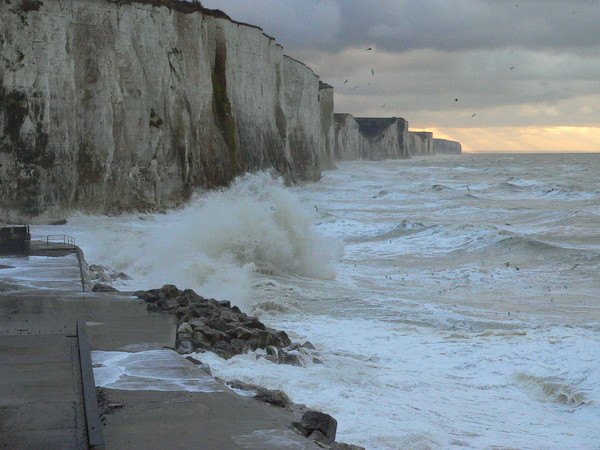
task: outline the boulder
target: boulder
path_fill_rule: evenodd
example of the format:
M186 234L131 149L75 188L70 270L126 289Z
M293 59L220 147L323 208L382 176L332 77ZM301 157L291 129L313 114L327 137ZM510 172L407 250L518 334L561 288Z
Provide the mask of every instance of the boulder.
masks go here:
M309 410L304 413L299 427L294 425L303 435L307 437L311 435L313 432L318 431L325 436L326 440L321 442L333 442L335 439L337 428L337 420L328 414L317 411Z
M194 350L194 346L191 340L186 340L184 341L180 341L177 347L177 352L181 354L188 354L193 352Z
M219 306L220 306L224 308L230 309L231 307L231 302L227 300L223 300L218 302Z
M240 380L236 379L233 380L226 383L231 387L235 389L257 391L260 387L257 385L249 383L246 383Z
M267 329L268 335L266 345L273 345L277 347L282 348L289 346L292 343L288 336L284 331L279 331L271 329Z
M263 402L272 404L272 405L284 408L291 406L293 403L289 397L283 391L279 390L270 390L260 387L257 390L257 394L253 397L256 399Z
M246 353L250 351L250 346L247 341L238 339L232 339L230 342L231 347L235 355L240 354Z
M167 312L174 311L179 307L179 305L177 301L171 298L164 298L159 300L156 304L160 309Z
M177 331L178 334L183 333L187 333L191 334L194 331L190 323L184 322L179 325Z
M92 289L93 292L118 292L118 289L115 288L109 285L104 284L100 283L95 283Z
M266 327L258 318L254 317L248 317L248 319L243 321L242 324L246 327L252 329L266 330Z
M365 447L344 443L332 442L334 443L329 444L331 450L366 450Z
M234 355L233 350L231 346L228 342L224 341L219 341L214 344L213 344L211 348L213 352L217 353L220 356L225 359L229 359L233 357Z
M227 322L238 322L238 316L234 313L230 311L222 311L220 315L220 319L224 320Z
M180 292L175 285L165 284L160 288L159 293L160 298L165 298L172 299L178 297L180 294Z
M293 352L295 353L288 352L284 349L280 349L277 360L278 364L285 364L303 367L304 365L302 359L298 352Z
M157 289L150 289L152 290L143 291L137 295L139 297L138 298L142 299L147 302L153 303L158 301L160 299L159 290Z

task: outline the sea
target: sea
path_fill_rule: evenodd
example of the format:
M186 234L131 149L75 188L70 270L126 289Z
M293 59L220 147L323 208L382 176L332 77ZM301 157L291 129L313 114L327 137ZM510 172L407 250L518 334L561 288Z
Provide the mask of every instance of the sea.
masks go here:
M338 440L374 449L512 449L600 449L600 154L540 154L465 154L372 162L360 161L339 163L316 183L288 187L272 173L247 174L221 191L200 192L185 207L160 214L134 214L111 217L74 214L64 226L35 226L32 234L66 234L74 236L90 264L100 264L133 278L114 282L119 289L155 288L167 283L194 290L206 297L228 299L274 328L285 330L295 342L311 341L323 361L303 367L275 364L252 353L224 360L209 352L196 355L222 379L237 379L284 391L295 401L333 415L338 420Z

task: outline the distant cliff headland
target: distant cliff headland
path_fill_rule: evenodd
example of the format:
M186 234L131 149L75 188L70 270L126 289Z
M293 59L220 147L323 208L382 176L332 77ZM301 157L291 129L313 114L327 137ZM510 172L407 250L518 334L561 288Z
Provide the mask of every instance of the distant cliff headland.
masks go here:
M0 5L0 213L3 219L62 215L74 210L97 213L112 213L168 207L185 201L195 189L224 186L241 173L273 168L290 183L319 180L322 170L335 168L334 160L399 158L445 152L460 153L460 144L433 139L430 133L410 133L405 119L363 119L334 114L333 87L321 82L309 67L283 54L283 48L258 27L233 21L221 11L209 10L199 4L169 0L4 0Z

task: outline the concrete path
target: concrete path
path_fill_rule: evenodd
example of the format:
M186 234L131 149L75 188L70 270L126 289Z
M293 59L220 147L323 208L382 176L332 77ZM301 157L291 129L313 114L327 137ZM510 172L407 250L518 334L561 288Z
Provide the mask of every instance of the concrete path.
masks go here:
M110 293L82 293L80 280L75 275L78 269L76 257L67 256L45 261L33 258L12 261L16 269L0 269L0 283L8 280L12 283L34 286L0 293L0 442L0 446L13 449L26 448L83 448L80 419L80 394L72 374L78 369L73 358L73 338L76 320L86 322L92 350L137 352L173 346L175 337L175 325L171 316L160 313L148 313L144 303L126 295ZM241 396L219 382L219 392L203 392L103 389L105 416L104 438L108 449L239 449L311 449L319 447L291 431L288 426L295 419L291 412ZM50 278L46 289L39 280L27 283L27 267L30 263L31 271L43 266L43 273ZM207 377L211 383L218 383L193 364L174 354L188 365L195 378ZM0 258L0 265L11 265L10 258Z
M64 449L87 448L87 438L76 336L72 335L2 335L0 339L0 426L0 438L3 448L18 449Z

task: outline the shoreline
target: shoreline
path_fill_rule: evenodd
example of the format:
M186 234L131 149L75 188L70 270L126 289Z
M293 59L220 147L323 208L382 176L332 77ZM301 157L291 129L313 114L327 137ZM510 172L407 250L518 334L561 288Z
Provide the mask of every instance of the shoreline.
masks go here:
M186 359L171 347L177 341L172 314L148 312L146 306L131 297L131 293L119 292L83 292L76 290L20 289L16 289L0 293L0 309L3 325L2 335L29 334L46 335L56 329L68 329L75 319L84 319L88 324L92 350L113 351L130 348L149 350L169 349L197 376L208 377L219 386L219 392L160 391L113 389L105 387L98 389L106 438L107 448L137 448L144 442L144 448L162 448L182 444L181 448L206 443L205 448L245 448L256 445L266 448L280 448L263 446L263 442L296 443L308 448L355 449L363 447L334 442L337 421L330 416L291 402L285 393L266 389L234 380L227 382L209 375L199 361L191 357ZM79 274L90 274L83 253L79 249L77 261ZM208 420L211 424L210 430L199 431L197 427ZM240 395L236 390L254 391L254 396ZM71 286L76 287L78 283L73 274ZM13 308L13 314L6 314L6 307ZM282 337L285 333L274 331L274 335ZM262 435L260 431L271 430L270 434ZM35 308L41 298L43 307ZM177 441L171 441L171 436L178 436ZM257 327L259 322L250 319ZM219 305L227 309L231 306Z

